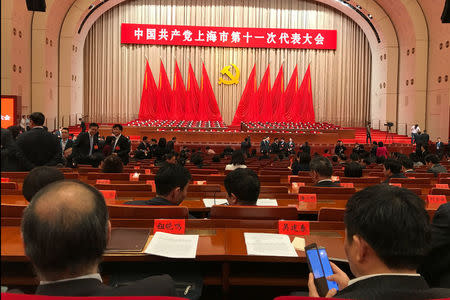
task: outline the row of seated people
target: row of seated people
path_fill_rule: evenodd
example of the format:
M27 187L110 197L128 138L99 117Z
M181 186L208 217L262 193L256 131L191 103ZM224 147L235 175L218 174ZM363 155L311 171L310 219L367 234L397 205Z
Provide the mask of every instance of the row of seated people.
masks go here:
M449 287L448 258L448 231L450 227L450 205L443 204L436 213L431 226L423 201L413 193L405 189L384 185L375 185L356 193L347 202L345 216L346 238L344 243L350 267L356 279L350 280L347 274L332 263L334 275L329 279L338 282L339 292L331 289L326 296L353 299L373 299L379 297L410 299L421 299L450 297L450 289L429 288L429 286ZM23 214L22 229L25 251L34 266L41 281L35 293L45 295L68 296L123 295L176 295L174 280L167 275L155 276L116 288L102 284L98 268L110 236L111 228L105 201L101 193L89 184L73 181L58 180L43 187L32 196L30 204ZM145 202L129 204L140 204L175 205L181 202L186 192L190 175L186 169L178 165L166 165L159 170L156 179L157 198ZM255 173L249 169L240 168L228 174L225 183L230 204L243 205L252 205L257 198L259 182ZM319 296L311 273L308 283L310 297Z

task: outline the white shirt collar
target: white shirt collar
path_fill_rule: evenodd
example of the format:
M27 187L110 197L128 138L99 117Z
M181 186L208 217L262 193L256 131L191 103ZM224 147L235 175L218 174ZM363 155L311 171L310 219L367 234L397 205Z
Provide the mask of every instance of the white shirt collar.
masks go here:
M325 179L318 181L318 183L325 182L332 182L332 179Z
M75 280L86 279L96 279L100 281L101 282L103 282L100 274L98 273L93 273L95 274L90 274L76 277L53 281L40 281L40 285L43 285L57 283L69 281Z
M374 277L381 276L414 276L412 277L420 276L420 274L414 273L416 274L408 273L381 273L379 274L375 274L367 275L359 277L353 279L348 282L348 286L349 286L359 281L360 281Z

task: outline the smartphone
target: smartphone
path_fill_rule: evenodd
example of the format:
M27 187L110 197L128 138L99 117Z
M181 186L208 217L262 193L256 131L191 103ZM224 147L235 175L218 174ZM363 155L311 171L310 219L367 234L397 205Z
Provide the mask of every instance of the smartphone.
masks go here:
M330 276L334 274L331 267L329 259L327 255L327 253L324 247L319 247L319 254L323 269L325 277L326 277ZM338 284L334 281L327 280L328 289L330 290L333 288L334 288L339 291Z
M327 254L324 248L319 249L315 243L306 246L305 251L309 268L314 276L314 281L318 292L321 297L325 297L327 293L330 289L335 288L338 290L338 286L335 282L326 280L326 276L329 276L333 274L328 258Z

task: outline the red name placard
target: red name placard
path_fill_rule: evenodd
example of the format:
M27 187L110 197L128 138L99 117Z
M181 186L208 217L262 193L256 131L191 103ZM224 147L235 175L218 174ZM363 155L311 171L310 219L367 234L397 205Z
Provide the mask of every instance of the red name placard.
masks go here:
M309 222L305 221L289 221L279 220L279 233L281 234L294 235L310 235L310 226Z
M430 205L435 206L435 205L439 206L439 205L447 203L447 200L445 195L428 195L427 197L427 201L428 205Z
M341 187L352 188L354 187L354 184L352 183L340 183L340 185Z
M337 39L337 30L291 29L265 28L212 27L208 26L155 25L149 24L137 24L121 23L121 43L126 44L144 44L167 45L197 46L218 47L272 48L311 49L336 49Z
M184 234L185 230L185 219L155 219L154 222L154 232L160 231L163 232L177 234Z
M146 183L147 184L151 186L152 188L152 192L155 192L156 191L156 187L155 182L154 180L147 180Z
M1 181L2 182L8 182L11 180L8 178L3 178L2 176Z
M402 184L400 183L389 183L390 186L402 187Z
M96 182L96 184L110 184L110 180L108 179L97 179Z
M198 181L194 181L192 182L196 185L203 185L207 183L205 180L200 180Z
M151 173L151 169L145 169L145 175L150 175Z
M443 189L449 189L449 185L447 184L436 184L436 188Z
M298 194L298 198L299 202L311 203L315 203L317 202L317 198L316 194Z
M140 174L138 173L130 173L129 176L129 180L132 181L139 181L139 178Z
M116 199L117 194L116 191L117 190L100 190L100 191L103 195L105 199Z

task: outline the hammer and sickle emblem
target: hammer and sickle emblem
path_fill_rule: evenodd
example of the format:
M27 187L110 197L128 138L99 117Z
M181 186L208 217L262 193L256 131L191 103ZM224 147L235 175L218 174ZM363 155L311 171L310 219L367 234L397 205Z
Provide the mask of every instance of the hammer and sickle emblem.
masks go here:
M224 67L220 72L222 75L226 75L232 80L224 80L223 78L219 78L219 84L224 84L228 85L235 84L239 83L240 71L238 67L234 64L231 64L231 66L229 65ZM231 71L231 67L233 67L235 70L235 75L233 75Z

